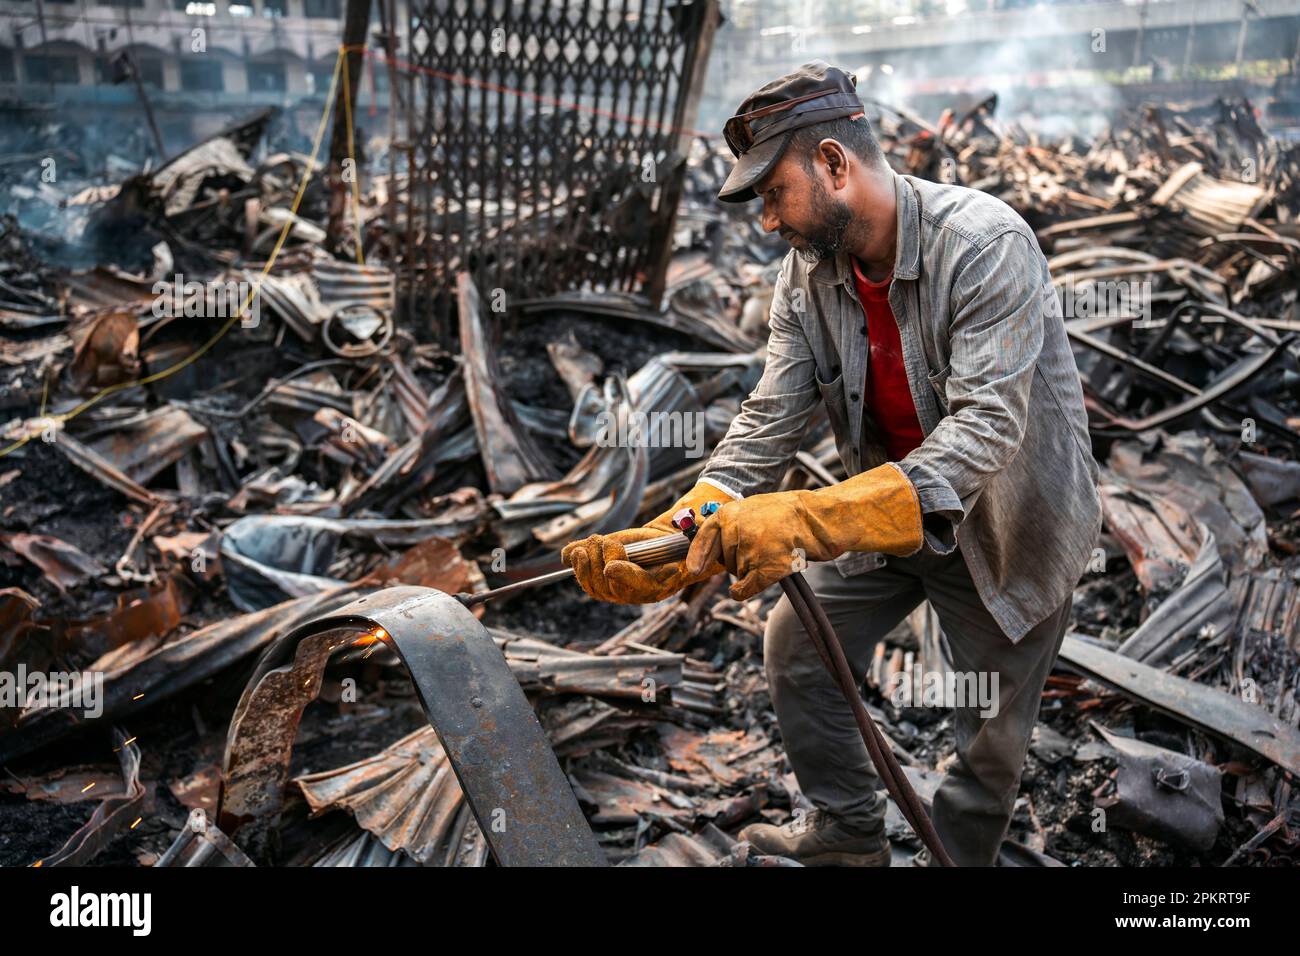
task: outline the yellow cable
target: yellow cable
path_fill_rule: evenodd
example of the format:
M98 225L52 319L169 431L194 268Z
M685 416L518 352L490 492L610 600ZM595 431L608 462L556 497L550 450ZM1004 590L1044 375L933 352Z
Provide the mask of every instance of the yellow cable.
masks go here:
M334 97L345 48L340 47L324 108L314 141L311 155L291 207L289 216L274 247L253 288L236 313L227 320L216 334L195 351L169 368L137 380L107 387L71 411L54 417L56 421L63 423L80 414L108 396L122 390L159 381L187 367L217 344L246 312L249 306L259 293L264 280L269 273L291 230L316 162ZM1 458L29 443L33 436L29 435L0 450Z

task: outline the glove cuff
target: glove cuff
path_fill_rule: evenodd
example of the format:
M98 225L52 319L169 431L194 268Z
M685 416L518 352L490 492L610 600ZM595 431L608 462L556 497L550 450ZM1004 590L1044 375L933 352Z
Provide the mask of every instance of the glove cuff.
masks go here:
M811 492L805 501L810 510L816 512L823 534L833 539L835 552L880 552L904 557L919 551L923 543L922 518L919 497L911 481L897 464L885 463L837 484Z

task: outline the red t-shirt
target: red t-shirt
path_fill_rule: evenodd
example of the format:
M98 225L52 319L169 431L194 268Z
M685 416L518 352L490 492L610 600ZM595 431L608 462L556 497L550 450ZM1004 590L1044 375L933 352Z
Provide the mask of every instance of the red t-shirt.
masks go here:
M899 461L922 443L924 437L911 394L904 365L900 335L888 298L892 274L879 283L866 279L855 257L852 257L857 293L864 309L869 347L869 357L865 386L866 408L879 428L891 461Z

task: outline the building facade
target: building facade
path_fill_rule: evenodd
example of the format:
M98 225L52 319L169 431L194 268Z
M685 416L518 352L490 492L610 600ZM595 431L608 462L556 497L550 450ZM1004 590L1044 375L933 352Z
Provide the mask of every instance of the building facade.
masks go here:
M328 90L342 33L343 0L113 0L112 4L87 0L0 0L0 110L13 114L34 112L64 118L139 120L141 99L120 58L129 55L169 147L179 147L258 106L299 107L321 99ZM382 61L366 60L358 93L358 108L369 113L387 107L388 69ZM379 0L372 4L372 32L380 27Z

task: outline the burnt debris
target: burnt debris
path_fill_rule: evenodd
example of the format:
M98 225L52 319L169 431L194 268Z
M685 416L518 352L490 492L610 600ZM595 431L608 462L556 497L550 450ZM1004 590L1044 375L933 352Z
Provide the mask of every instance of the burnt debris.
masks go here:
M493 858L492 814L457 782L455 737L439 735L421 685L432 677L375 629L305 633L390 587L474 593L556 569L563 543L658 514L692 483L761 372L766 314L784 245L748 214L713 200L731 159L716 142L691 141L673 216L640 222L640 243L665 242L661 300L628 278L651 261L609 258L611 221L637 207L601 206L600 184L525 197L560 222L595 217L604 281L565 281L520 297L452 255L416 271L405 250L460 245L437 216L417 242L389 195L406 187L380 148L343 237L327 235L327 185L305 154L265 151L263 114L197 144L155 169L46 187L7 181L23 216L0 222L0 670L14 686L0 713L0 864L483 866ZM1105 513L1103 541L1076 593L1072 630L1046 691L1003 861L1009 865L1114 864L1294 865L1300 764L1300 304L1300 148L1271 139L1244 100L1189 111L1162 105L1122 119L1094 141L1046 140L1001 123L990 99L935 122L872 103L887 156L898 171L988 190L1027 217L1048 256L1085 386ZM782 752L761 663L762 630L777 590L737 604L716 578L656 606L599 605L566 583L475 608L473 616L557 764L551 784L571 794L604 860L628 865L773 865L735 837L749 821L783 821L806 805ZM862 686L867 704L922 799L933 793L952 757L947 711L926 705L923 675L949 670L944 637L924 604L881 645ZM524 267L558 239L513 204L486 212L474 186L469 236L480 242L498 214L519 233L518 258L492 262L492 275ZM844 477L822 412L782 487L812 487ZM920 845L891 807L896 863ZM411 289L434 287L446 309L408 308ZM32 674L69 679L39 696ZM567 257L552 275L573 280L579 258Z

